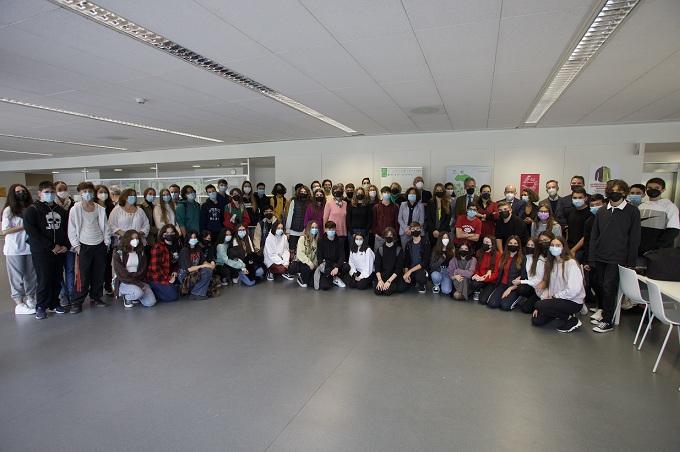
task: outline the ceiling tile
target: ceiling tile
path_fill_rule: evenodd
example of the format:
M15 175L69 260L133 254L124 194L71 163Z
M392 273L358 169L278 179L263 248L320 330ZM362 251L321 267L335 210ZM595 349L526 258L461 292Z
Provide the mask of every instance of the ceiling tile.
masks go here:
M0 16L0 28L7 25L16 23L30 18L37 15L59 8L59 7L44 0L2 0L0 3L0 9L2 13Z
M477 0L469 2L462 1L440 0L404 0L403 3L413 26L417 30L429 28L444 27L459 24L495 20L500 19L500 13L502 0Z

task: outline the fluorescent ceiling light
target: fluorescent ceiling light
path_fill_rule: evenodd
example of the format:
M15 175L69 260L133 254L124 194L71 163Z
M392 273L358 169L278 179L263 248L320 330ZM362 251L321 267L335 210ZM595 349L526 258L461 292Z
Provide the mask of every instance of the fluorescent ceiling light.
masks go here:
M537 124L590 60L598 51L639 2L639 0L607 0L602 7L585 33L566 59L555 73L531 112L525 120L525 124L533 125Z
M29 152L23 151L5 150L0 150L0 152L10 153L25 154L35 155L46 156L53 156L53 154L47 153L43 153Z
M120 168L114 168L113 171L117 172L121 172L124 170Z
M59 174L59 171L53 171L50 173L55 174Z
M47 142L56 143L75 145L89 147L100 148L125 151L127 148L99 145L89 144L77 142L63 141L62 140L50 139L33 137L21 136L9 134L4 134L0 133L0 136L13 138Z
M192 165L193 168L199 168L202 166L198 165Z
M26 107L49 111L78 117L111 123L148 130L172 134L214 142L221 143L224 141L216 139L165 129L131 122L113 119L95 115L71 111L53 107L44 106L18 100L6 98L0 98L0 102Z
M192 51L158 34L89 1L73 0L50 0L51 2L70 10L155 48L163 51L192 64L272 99L350 134L357 134L355 130L311 108L235 71L223 66L219 63Z

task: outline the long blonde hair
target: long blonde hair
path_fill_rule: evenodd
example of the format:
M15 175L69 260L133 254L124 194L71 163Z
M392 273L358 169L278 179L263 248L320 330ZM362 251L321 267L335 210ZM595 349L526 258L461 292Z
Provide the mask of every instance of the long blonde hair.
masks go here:
M168 224L167 212L165 206L169 205L171 210L175 213L175 205L172 201L172 197L170 202L166 203L163 200L163 194L167 192L167 195L171 196L171 194L168 188L162 188L160 192L158 199L161 212L161 220L164 224Z

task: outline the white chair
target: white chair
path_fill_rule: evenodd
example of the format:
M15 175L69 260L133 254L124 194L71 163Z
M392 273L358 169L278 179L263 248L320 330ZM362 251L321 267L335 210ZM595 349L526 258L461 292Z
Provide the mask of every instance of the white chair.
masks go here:
M638 346L638 350L640 350L645 339L647 332L651 329L652 321L654 317L649 308L649 301L643 298L640 289L639 283L636 272L633 270L619 265L619 276L620 282L619 291L628 298L635 304L640 304L645 306L634 340L633 345L637 343L640 332L645 320L648 320L647 328Z
M660 322L669 326L666 336L658 356L655 364L653 368L653 372L656 372L659 362L664 351L674 326L678 329L679 341L680 343L680 310L674 310L666 311L662 299L660 290L657 284L651 281L648 281L649 297L649 306L652 312L653 316L657 318Z

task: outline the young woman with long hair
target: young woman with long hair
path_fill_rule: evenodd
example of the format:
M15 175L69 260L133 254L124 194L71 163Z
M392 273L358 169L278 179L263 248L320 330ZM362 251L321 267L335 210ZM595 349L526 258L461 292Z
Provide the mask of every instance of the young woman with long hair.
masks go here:
M130 230L125 232L121 239L120 247L114 254L113 264L117 275L116 282L116 291L119 297L123 297L124 308L132 308L136 303L140 303L146 307L153 307L156 303L156 298L153 291L146 281L147 261L142 243L137 231Z
M507 241L500 261L499 270L499 275L496 286L488 301L487 306L491 308L500 308L505 311L509 311L515 301L518 297L518 293L514 289L515 285L512 283L519 282L521 278L523 267L525 263L523 253L521 241L518 236L510 236Z

